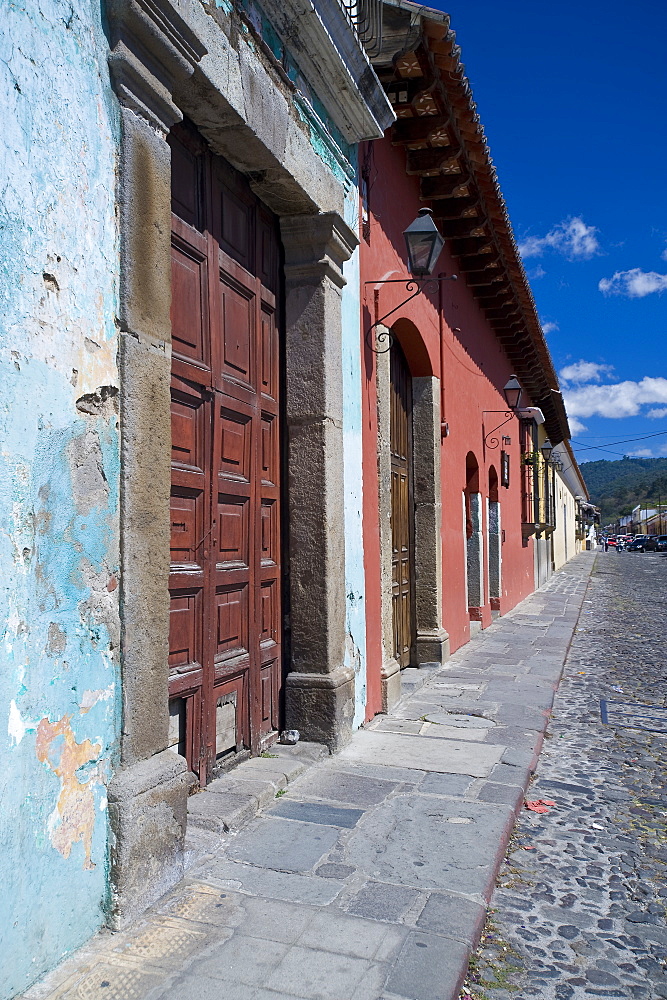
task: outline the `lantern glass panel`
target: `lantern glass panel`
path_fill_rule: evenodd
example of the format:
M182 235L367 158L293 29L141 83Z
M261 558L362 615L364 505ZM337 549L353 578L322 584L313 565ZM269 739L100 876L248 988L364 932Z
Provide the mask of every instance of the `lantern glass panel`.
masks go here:
M522 388L516 376L512 375L506 385L504 386L503 391L508 408L512 410L517 409L519 405L522 393Z
M428 209L421 209L417 218L404 232L410 272L417 277L432 274L444 244L444 239L439 232Z

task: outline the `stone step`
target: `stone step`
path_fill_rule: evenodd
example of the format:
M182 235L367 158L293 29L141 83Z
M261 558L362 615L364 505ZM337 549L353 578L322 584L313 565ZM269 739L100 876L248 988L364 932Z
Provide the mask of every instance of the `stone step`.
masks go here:
M188 826L194 827L220 834L238 830L265 808L299 776L316 761L330 754L324 745L306 742L300 742L293 746L274 745L262 755L244 761L229 772L211 781L208 786L192 795L188 801Z

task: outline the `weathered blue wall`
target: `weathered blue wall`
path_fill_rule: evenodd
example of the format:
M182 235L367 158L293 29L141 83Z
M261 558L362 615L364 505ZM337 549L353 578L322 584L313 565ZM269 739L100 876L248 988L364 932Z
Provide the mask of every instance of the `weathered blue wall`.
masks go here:
M343 272L347 282L342 293L343 429L344 441L345 535L346 620L346 664L355 669L355 711L353 724L356 729L364 722L366 706L366 644L365 589L362 507L362 365L360 331L360 285L359 248L344 265ZM345 204L345 220L356 233L359 229L359 195L356 183L348 183Z
M15 0L4 5L0 43L0 105L4 110L0 144L0 295L0 570L3 588L0 633L0 998L12 997L87 938L101 925L108 887L106 785L116 758L119 727L118 670L118 496L119 466L115 314L116 310L117 241L114 209L116 129L98 0Z

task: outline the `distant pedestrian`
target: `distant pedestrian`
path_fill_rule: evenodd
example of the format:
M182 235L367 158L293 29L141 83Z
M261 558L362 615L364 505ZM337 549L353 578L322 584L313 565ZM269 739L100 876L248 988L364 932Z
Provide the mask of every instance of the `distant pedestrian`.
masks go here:
M607 537L604 537L603 543L604 545L604 551L607 552L608 550L608 541Z

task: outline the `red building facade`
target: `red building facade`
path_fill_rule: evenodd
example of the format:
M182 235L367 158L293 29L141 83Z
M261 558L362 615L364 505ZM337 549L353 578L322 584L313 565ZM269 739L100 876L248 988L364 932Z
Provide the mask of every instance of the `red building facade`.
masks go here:
M534 458L537 438L533 407L554 445L570 436L557 381L517 250L485 141L446 15L405 3L384 3L383 45L372 61L398 117L383 139L360 146L362 240L360 254L362 292L364 523L368 686L367 717L390 707L400 692L400 669L444 660L497 614L505 613L535 589L538 548L545 537L533 515L533 497L527 494L525 468ZM410 285L404 231L423 207L429 207L446 242L432 276L444 279L425 284L405 303L416 287ZM509 411L503 389L515 372L523 389L520 410Z

